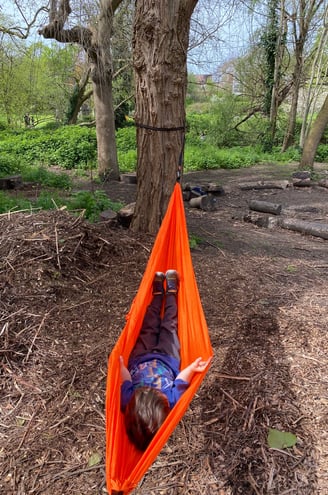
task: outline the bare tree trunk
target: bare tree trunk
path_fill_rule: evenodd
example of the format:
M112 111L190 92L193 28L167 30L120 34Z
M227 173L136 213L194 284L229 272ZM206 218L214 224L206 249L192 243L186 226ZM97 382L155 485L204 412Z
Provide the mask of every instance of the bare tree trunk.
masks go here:
M48 39L54 39L63 43L76 43L82 46L86 52L91 65L91 75L94 91L94 98L96 118L96 125L98 156L98 168L100 177L119 180L120 176L117 158L115 134L115 121L112 98L112 71L111 48L112 24L114 12L122 0L99 0L100 9L96 27L92 30L87 27L83 27L78 24L74 27L65 29L71 12L70 0L58 0L50 3L49 18L49 24L40 29L39 34Z
M300 169L309 168L313 168L314 160L317 149L325 129L328 124L328 93L324 102L319 112L305 141L302 155L299 167Z
M314 18L323 2L323 0L309 0L306 2L304 1L295 3L295 12L293 12L291 17L293 24L293 33L295 48L295 65L293 73L293 91L291 107L289 115L289 120L287 129L282 147L282 151L286 151L287 148L294 144L298 101L304 64L304 48Z
M294 144L296 123L297 111L298 106L299 92L301 84L301 77L303 65L300 61L296 63L293 75L293 82L292 97L291 106L289 114L288 125L287 130L285 134L283 143L282 147L282 151L284 151L288 148Z
M198 0L159 0L155 2L151 0L136 2L133 45L136 94L136 106L135 117L137 128L138 159L137 168L137 193L135 213L131 228L136 231L157 232L163 217L176 180L180 155L183 151L185 120L185 99L187 83L187 70L186 61L189 38L190 18Z
M311 72L309 81L307 83L307 90L302 119L302 124L300 136L300 147L303 149L307 134L311 125L315 105L318 95L322 92L323 86L322 78L320 76L323 70L323 65L325 58L325 52L324 48L327 44L328 34L328 8L326 6L324 16L323 28L319 35L319 43L316 49L312 64ZM312 115L309 115L311 111Z

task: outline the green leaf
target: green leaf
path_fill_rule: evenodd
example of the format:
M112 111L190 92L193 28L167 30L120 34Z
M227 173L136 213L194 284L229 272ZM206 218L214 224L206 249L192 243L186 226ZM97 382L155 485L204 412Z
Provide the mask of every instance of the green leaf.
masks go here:
M280 431L275 429L269 428L268 438L267 440L270 448L283 449L290 447L292 447L296 444L297 440L297 436L293 434L288 432Z
M89 467L99 464L101 460L101 455L97 452L93 452L95 453L92 453L89 459L88 464Z

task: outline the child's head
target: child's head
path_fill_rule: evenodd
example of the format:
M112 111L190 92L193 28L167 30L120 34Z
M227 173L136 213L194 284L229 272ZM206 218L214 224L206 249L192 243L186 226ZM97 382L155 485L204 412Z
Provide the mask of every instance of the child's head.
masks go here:
M124 414L126 431L130 440L139 450L144 451L147 447L158 430L166 418L170 410L168 399L163 393L156 389L149 387L141 387L136 389L132 397L127 406Z

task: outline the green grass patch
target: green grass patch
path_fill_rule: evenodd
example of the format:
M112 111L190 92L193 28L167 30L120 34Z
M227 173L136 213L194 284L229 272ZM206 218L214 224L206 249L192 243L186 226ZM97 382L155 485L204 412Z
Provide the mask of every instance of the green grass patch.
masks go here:
M4 213L9 211L50 210L57 209L66 206L67 210L73 213L79 213L84 212L84 217L91 222L97 221L101 212L109 208L116 212L122 207L122 203L114 202L102 191L98 190L94 192L84 191L80 191L67 197L62 196L58 193L51 193L44 191L34 200L27 199L20 195L13 197L0 190L0 213Z

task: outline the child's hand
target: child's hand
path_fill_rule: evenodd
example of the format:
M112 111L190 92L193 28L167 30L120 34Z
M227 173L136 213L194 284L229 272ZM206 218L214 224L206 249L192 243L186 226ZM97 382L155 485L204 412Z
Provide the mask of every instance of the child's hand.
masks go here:
M194 372L203 372L206 368L210 362L212 358L211 357L207 360L205 361L200 357L199 356L191 365L191 366Z
M195 372L196 373L203 372L206 368L210 362L212 358L210 357L208 360L204 361L201 356L193 362L178 374L177 379L180 379L187 382L189 384Z
M128 370L124 364L124 360L122 356L120 356L120 366L121 380L122 382L127 381L132 381L131 376Z

